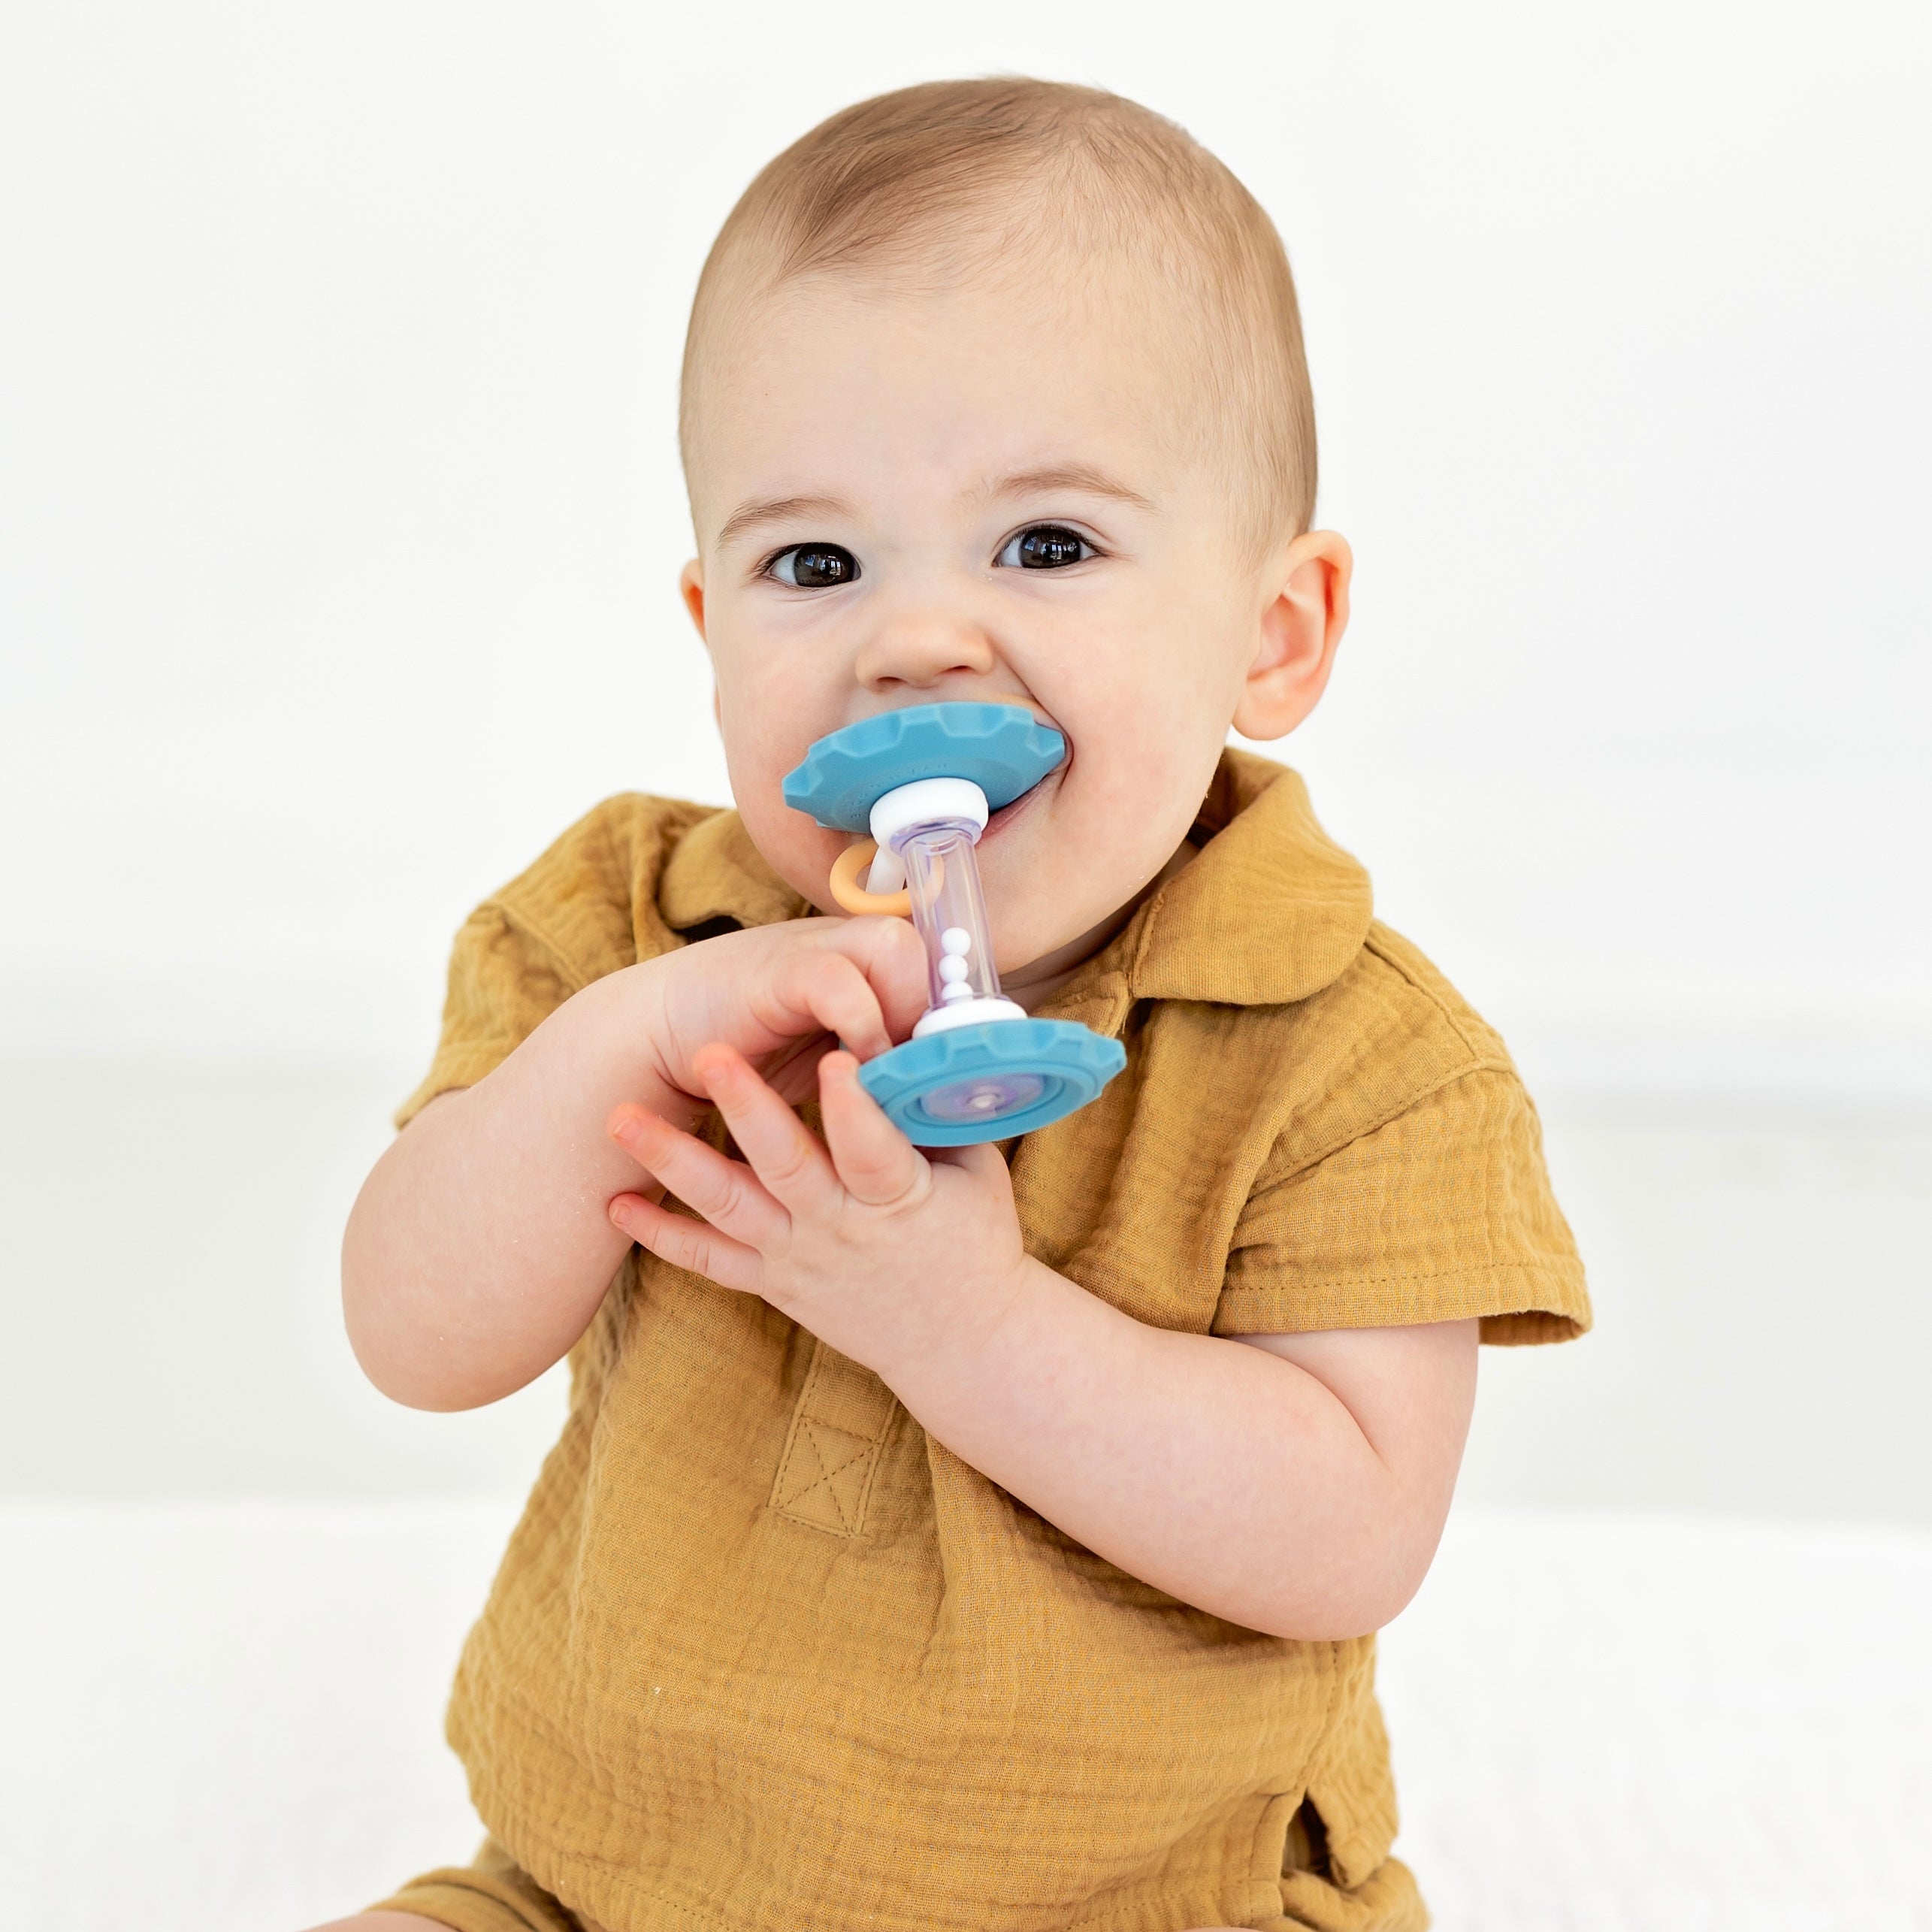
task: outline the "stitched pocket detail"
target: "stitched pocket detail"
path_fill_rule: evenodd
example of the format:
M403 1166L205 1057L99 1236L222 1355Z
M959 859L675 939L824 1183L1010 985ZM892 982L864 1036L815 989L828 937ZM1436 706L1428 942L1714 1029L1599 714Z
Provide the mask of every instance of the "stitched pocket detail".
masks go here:
M812 1359L794 1411L769 1502L776 1513L842 1538L862 1534L881 1454L900 1406L878 1377L816 1340Z

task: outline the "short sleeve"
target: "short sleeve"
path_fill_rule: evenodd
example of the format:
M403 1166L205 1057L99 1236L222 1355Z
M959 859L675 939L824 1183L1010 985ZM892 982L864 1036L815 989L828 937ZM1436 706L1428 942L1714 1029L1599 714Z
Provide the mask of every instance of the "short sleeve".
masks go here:
M442 1093L475 1084L497 1066L583 983L551 951L494 900L480 906L460 929L452 948L439 1043L427 1076L397 1111L395 1123L401 1129Z
M1580 1257L1547 1180L1537 1113L1513 1070L1491 1066L1474 1069L1441 1085L1383 1123L1314 1160L1283 1155L1264 1167L1238 1219L1213 1328L1218 1334L1271 1333L1436 1323L1480 1317L1484 1341L1506 1344L1566 1340L1587 1330L1592 1318Z

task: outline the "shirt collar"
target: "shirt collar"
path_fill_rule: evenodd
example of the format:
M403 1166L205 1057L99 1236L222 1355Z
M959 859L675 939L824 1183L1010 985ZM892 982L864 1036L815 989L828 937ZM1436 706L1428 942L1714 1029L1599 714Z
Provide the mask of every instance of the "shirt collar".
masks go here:
M721 918L730 918L746 928L799 918L812 910L807 902L776 875L754 845L738 812L728 809L714 812L700 820L679 839L661 872L658 893L659 909L667 926L680 931Z
M1192 834L1199 854L1151 898L1127 930L1140 927L1126 970L1134 996L1251 1005L1288 1003L1305 999L1336 979L1360 950L1372 918L1372 893L1367 871L1328 837L1316 820L1300 775L1271 761L1230 748L1223 753Z
M1359 954L1373 918L1372 892L1367 871L1322 831L1299 773L1232 747L1223 751L1190 837L1196 854L1140 907L1121 932L1036 1011L1039 1017L1074 1019L1105 1033L1118 1033L1135 1000L1162 999L1250 1005L1292 1003L1309 997L1337 979Z

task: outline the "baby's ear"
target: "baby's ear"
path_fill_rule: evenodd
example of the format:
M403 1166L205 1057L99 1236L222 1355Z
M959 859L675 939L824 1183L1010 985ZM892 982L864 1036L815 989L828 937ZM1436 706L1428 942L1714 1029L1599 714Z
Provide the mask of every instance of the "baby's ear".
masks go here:
M706 637L703 578L701 561L694 558L684 566L679 577L679 591L682 599L702 640Z
M1317 531L1297 537L1271 570L1269 579L1280 588L1261 612L1256 652L1246 673L1232 721L1235 730L1244 737L1265 742L1295 730L1313 710L1324 691L1347 620L1353 558L1348 543L1336 532Z

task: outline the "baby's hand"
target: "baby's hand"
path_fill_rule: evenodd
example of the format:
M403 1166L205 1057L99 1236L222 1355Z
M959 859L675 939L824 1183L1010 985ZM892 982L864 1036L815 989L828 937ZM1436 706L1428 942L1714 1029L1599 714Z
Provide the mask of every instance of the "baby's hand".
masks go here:
M868 1058L909 1030L924 1005L927 981L923 946L904 921L809 919L722 936L598 978L562 1004L487 1077L426 1107L378 1162L358 1199L343 1241L343 1302L352 1341L371 1380L397 1399L428 1409L476 1407L520 1388L570 1348L594 1315L628 1243L606 1211L612 1194L638 1184L635 1163L604 1131L618 1103L686 1127L705 1112L709 1096L699 1049L721 1041L753 1081L742 1056L757 1056L779 1087L809 1091L814 1062L839 1038Z
M646 1028L664 1083L699 1103L708 1096L694 1062L702 1048L722 1042L759 1066L766 1080L791 1102L810 1093L817 1057L839 1041L861 1060L871 1058L906 1036L925 1008L927 987L924 951L911 925L901 918L795 921L721 936L652 960L644 967L654 1002Z
M732 1046L709 1044L695 1055L694 1069L750 1164L735 1163L637 1105L619 1106L609 1121L612 1139L703 1220L670 1212L637 1194L619 1194L609 1205L612 1222L638 1244L670 1262L732 1289L758 1294L835 1348L893 1382L896 1369L941 1347L956 1349L996 1324L1020 1290L1025 1257L1005 1162L990 1144L924 1154L902 1135L858 1082L858 1061L845 1052L827 1053L818 1064L824 1145Z

